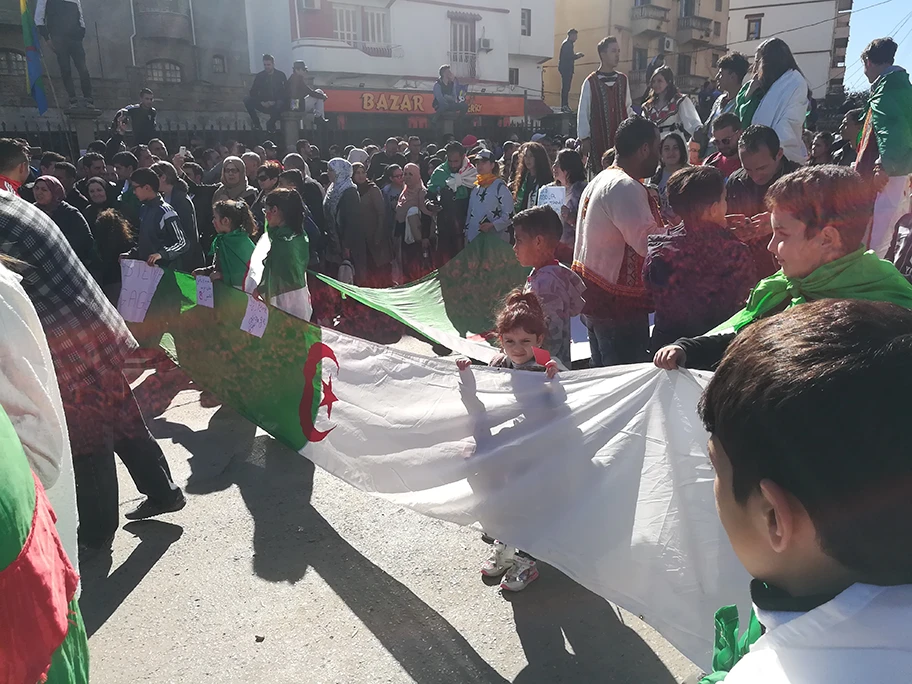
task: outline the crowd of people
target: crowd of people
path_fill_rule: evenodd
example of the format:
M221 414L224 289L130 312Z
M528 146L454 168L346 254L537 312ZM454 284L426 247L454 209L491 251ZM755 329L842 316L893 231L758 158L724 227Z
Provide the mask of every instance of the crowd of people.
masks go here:
M695 103L676 88L672 69L656 68L641 106L634 107L615 38L598 43L600 67L584 81L576 139L536 134L528 142L481 140L472 135L437 146L414 135L321 150L304 138L283 156L271 140L249 149L235 140L205 146L200 139L174 153L156 136L154 93L144 88L139 102L116 113L109 139L94 141L79 160L46 151L34 158L24 141L0 138L0 243L0 281L12 270L37 311L51 353L73 455L82 547L108 549L118 526L117 481L113 457L117 452L145 499L126 517L140 519L182 509L186 502L159 447L149 432L122 369L137 345L116 309L122 258L204 275L243 289L253 253L262 240L270 252L253 296L320 325L333 325L345 311L337 294L307 272L318 272L357 286L383 288L409 283L441 267L473 241L492 239L511 244L520 264L531 270L525 287L509 295L492 331L503 348L494 366L545 372L550 379L571 369L570 320L583 313L593 367L652 361L661 368L719 369L702 406L719 475L747 466L721 463L754 448L737 433L753 421L748 401L733 394L738 372L754 374L770 360L756 356L753 346L766 344L773 355L806 336L815 345L809 314L781 313L798 304L823 299L874 300L912 309L912 286L891 262L909 213L912 164L912 86L906 71L893 63L897 44L889 38L872 41L861 56L872 87L868 107L847 111L837 135L806 131L810 90L787 43L775 37L762 43L751 63L737 52L720 59L715 100ZM316 107L326 96L306 85L303 62L287 80L268 54L246 103L253 118L267 112L271 129L285 108ZM890 326L903 335L910 326L908 311L849 303L805 307L848 338L867 325L873 335L859 344L877 345ZM496 540L481 572L504 577L503 589L517 592L539 577L534 558ZM441 110L461 112L458 85L446 67L441 67ZM14 426L22 425L21 399L2 403ZM24 440L25 454L40 465L47 447ZM736 507L752 495L734 472ZM832 347L847 358L862 353L839 338ZM579 58L568 35L567 70ZM757 380L751 391L764 396L774 390ZM780 409L769 403L770 425L780 418ZM797 366L798 382L818 382Z

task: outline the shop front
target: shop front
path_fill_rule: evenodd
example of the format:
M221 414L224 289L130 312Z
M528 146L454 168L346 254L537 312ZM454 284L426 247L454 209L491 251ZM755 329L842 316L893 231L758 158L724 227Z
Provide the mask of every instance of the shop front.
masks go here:
M428 128L435 113L433 105L434 95L430 91L397 90L334 89L322 88L328 97L325 106L326 116L335 118L338 130L370 130L379 128L414 129ZM510 126L511 120L525 117L525 99L524 95L502 94L467 93L468 117L474 126Z

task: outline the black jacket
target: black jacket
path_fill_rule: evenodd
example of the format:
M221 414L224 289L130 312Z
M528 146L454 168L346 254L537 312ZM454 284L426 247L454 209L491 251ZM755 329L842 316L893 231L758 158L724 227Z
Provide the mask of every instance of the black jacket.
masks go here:
M156 110L153 108L146 109L139 104L128 105L124 110L131 120L134 140L134 145L147 144L149 141L157 136L156 123ZM111 146L110 139L107 146ZM115 136L111 136L113 141Z
M562 74L574 74L576 57L575 46L569 39L565 39L562 43L560 49L558 71Z
M90 273L97 279L100 275L100 264L94 238L83 214L76 208L63 200L50 217L60 229L79 259Z
M287 80L286 75L282 72L276 69L272 74L268 74L265 70L256 75L255 79L251 88L250 95L251 99L255 102L271 101L280 102L284 101L286 97L286 84Z
M372 157L368 172L369 179L380 185L387 168L392 164L396 164L403 168L408 163L404 155L397 153L391 156L387 155L384 149Z
M194 269L203 267L205 263L201 246L197 223L197 218L194 203L189 199L187 187L178 184L173 189L167 202L177 213L187 246L187 251L182 254L182 264L185 270L190 271Z

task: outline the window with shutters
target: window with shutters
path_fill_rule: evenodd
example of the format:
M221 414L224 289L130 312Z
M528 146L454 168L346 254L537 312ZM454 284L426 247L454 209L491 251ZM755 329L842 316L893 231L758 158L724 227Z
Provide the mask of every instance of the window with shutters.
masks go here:
M457 78L474 78L477 54L476 27L475 21L468 21L451 19L451 34L449 60L454 74Z
M691 74L692 62L692 58L690 54L678 54L677 71L677 76L686 76Z
M0 75L4 75L22 77L26 75L27 69L26 58L22 53L12 50L0 50Z
M532 10L523 8L521 11L521 36L532 36Z
M382 9L366 8L364 12L363 41L369 45L389 45L391 41L390 34L390 16L388 10Z
M361 41L361 8L347 5L333 4L334 16L334 36L337 40L353 44Z
M155 60L147 63L145 73L147 80L155 82L170 83L178 83L182 82L182 67L178 64L173 62L162 60Z

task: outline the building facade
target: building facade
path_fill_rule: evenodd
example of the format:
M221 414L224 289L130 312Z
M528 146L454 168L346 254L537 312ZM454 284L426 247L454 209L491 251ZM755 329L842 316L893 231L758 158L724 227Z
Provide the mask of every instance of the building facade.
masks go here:
M664 64L674 69L677 87L683 92L696 93L707 79L715 75L717 62L727 51L726 39L729 19L729 0L614 0L607 2L596 0L557 0L557 16L554 26L554 52L556 56L568 30L575 27L579 33L575 51L584 53L585 57L577 61L570 97L571 106L575 109L579 99L582 82L599 64L596 46L601 39L609 35L617 36L621 50L620 70L628 74L632 97L639 102L647 87L647 67L655 57L664 55ZM556 57L545 68L544 78L546 101L551 106L559 106L561 82Z
M555 0L502 0L485 4L479 0L345 0L290 0L292 58L305 61L316 86L327 92L326 115L339 117L340 127L357 127L367 114L397 114L409 128L425 127L430 116L434 114L432 90L441 65L449 64L461 84L468 87L469 115L481 119L515 120L525 118L537 103L537 114L551 114L541 101L543 63L553 57L552 30L555 14ZM265 44L254 36L254 44Z
M111 119L118 108L137 101L140 88L149 87L155 92L159 125L206 127L235 125L247 119L242 102L251 81L244 0L81 0L87 30L83 43L93 86L95 106L102 110L99 125ZM41 41L47 98L51 109L41 117L27 91L22 27L19 11L10 0L5 0L0 16L0 121L7 131L20 131L37 126L66 126L68 101L54 52L45 41ZM80 95L78 74L74 71L77 91ZM30 9L34 10L35 0L29 0Z
M844 95L843 82L853 0L806 0L800 3L789 0L732 0L727 34L730 47L752 57L760 43L771 37L779 37L788 43L816 98Z

